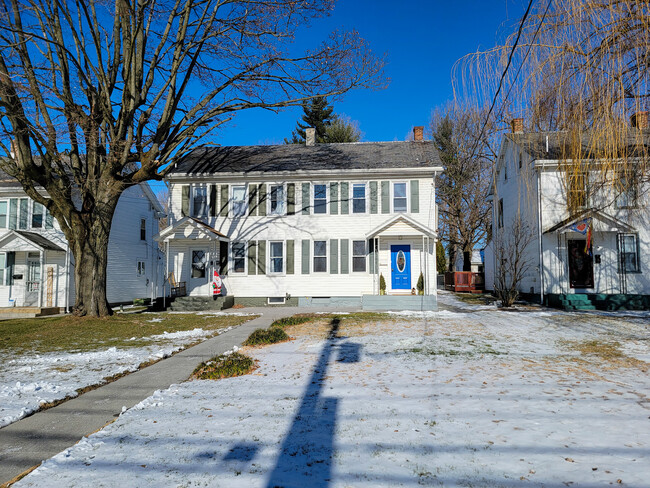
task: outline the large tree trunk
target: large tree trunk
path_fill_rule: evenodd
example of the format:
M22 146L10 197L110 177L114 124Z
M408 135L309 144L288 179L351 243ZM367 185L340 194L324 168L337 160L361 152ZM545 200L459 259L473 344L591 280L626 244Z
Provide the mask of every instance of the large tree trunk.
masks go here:
M119 196L105 196L106 201L95 206L92 212L81 212L75 216L71 231L73 238L69 240L74 259L75 285L76 298L73 313L78 316L95 316L99 317L111 315L112 311L106 298L107 282L108 247L112 219Z

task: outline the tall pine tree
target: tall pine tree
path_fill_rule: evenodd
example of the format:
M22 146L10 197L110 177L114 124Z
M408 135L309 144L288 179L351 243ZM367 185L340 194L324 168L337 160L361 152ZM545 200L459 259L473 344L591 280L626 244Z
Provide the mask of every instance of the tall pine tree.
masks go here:
M285 143L290 144L304 143L306 138L305 129L312 127L316 129L316 143L323 143L327 142L327 129L331 124L333 116L333 107L329 105L325 97L316 97L302 104L304 114L302 118L303 123L298 122L296 128L292 133L292 138L289 140L285 138Z

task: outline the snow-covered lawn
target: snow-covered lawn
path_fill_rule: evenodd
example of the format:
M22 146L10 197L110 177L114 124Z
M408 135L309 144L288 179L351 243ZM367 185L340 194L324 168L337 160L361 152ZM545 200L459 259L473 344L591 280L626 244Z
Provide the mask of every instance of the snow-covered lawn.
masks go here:
M39 409L41 405L77 395L77 390L90 386L104 383L106 378L137 370L141 364L167 357L191 344L210 336L230 330L231 326L215 332L207 327L143 337L134 337L130 340L149 344L141 347L111 347L88 352L59 352L39 353L22 351L18 354L13 351L0 351L0 427L10 424ZM151 318L151 322L163 321L161 318Z
M460 304L447 294L440 301L452 302L464 311L420 314L395 314L385 321L352 326L344 315L338 329L324 320L287 329L297 340L258 349L242 349L259 360L259 369L247 376L217 381L191 381L157 393L121 415L114 423L49 460L14 486L199 486L222 487L470 486L481 487L648 486L650 475L649 322L647 318L620 318L589 314L536 311L509 312Z

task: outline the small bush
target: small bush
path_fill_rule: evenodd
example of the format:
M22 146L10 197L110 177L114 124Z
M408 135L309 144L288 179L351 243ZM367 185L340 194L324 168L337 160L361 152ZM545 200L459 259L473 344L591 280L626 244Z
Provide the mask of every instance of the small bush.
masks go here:
M283 328L287 326L297 325L311 321L314 318L305 316L294 316L290 317L285 317L277 320L272 323L270 327L278 327Z
M287 340L289 338L282 328L278 327L272 327L268 329L257 329L251 334L243 344L251 346L256 345L278 343Z
M416 287L417 285L418 294L422 295L424 291L424 277L422 272L421 272L418 279L417 283Z
M247 374L255 368L253 359L238 352L234 352L227 355L219 355L206 362L200 364L194 371L192 377L199 379L218 379L239 376Z
M380 278L379 283L380 291L385 293L386 289L386 282L383 276L384 275L380 273Z

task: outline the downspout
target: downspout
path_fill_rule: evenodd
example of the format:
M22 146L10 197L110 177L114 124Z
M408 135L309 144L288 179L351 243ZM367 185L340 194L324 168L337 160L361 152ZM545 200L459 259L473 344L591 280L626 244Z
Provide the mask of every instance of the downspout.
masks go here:
M166 268L165 277L163 281L163 308L166 309L166 296L165 283L169 281L169 240L166 241L167 246L166 257ZM170 285L170 296L171 294L171 283Z
M542 190L541 181L541 172L542 171L538 170L538 230L539 252L539 262L540 284L540 301L541 305L544 305L544 268L543 255L542 232L542 201L541 194Z
M43 248L40 252L39 261L40 271L39 282L39 286L38 307L40 308L42 307L43 297L43 280L45 260L45 254L46 252Z

